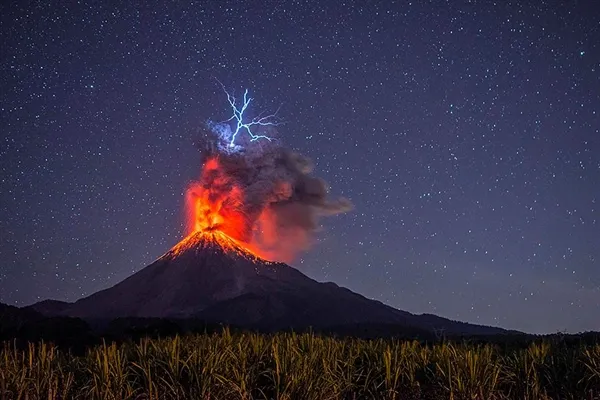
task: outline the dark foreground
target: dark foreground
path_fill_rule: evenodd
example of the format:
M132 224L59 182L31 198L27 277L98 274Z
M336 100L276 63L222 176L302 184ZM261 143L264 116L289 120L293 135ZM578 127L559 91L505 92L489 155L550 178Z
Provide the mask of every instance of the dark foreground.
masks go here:
M600 344L587 341L543 340L524 345L458 342L430 344L416 341L342 339L308 333L304 334L284 333L277 334L231 333L228 329L212 334L192 334L162 339L147 338L92 346L81 352L74 352L42 342L28 343L13 340L5 342L0 353L0 399L319 399L486 399L600 399Z

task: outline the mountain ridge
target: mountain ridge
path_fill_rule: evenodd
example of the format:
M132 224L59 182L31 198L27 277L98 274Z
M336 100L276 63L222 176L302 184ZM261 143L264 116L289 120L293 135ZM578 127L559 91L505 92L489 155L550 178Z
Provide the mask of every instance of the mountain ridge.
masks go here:
M71 303L47 300L34 304L28 307L46 316L67 316L88 319L109 319L129 317L152 318L191 318L255 329L270 330L321 328L362 324L387 324L425 329L429 331L442 330L450 334L498 334L510 332L504 329L453 321L433 315L417 315L394 308L379 301L370 299L332 282L317 282L287 264L269 261L259 258L232 239L219 232L196 232L183 240L151 264L113 286Z

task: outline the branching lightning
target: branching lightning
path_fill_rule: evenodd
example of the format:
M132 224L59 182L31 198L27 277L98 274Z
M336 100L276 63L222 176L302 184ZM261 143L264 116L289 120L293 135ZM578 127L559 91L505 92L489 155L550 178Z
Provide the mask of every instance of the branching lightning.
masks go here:
M234 147L236 138L239 132L244 129L247 131L250 136L250 141L256 141L260 139L264 139L271 141L271 137L264 135L257 135L252 132L251 127L254 126L277 126L278 124L275 120L277 112L266 116L259 115L248 122L244 122L244 114L253 98L248 96L248 89L245 90L243 98L243 103L240 109L237 107L235 97L228 93L223 84L221 84L222 87L227 96L228 101L233 110L233 114L229 119L223 122L228 122L234 120L236 121L236 128L232 134L229 144L230 147Z

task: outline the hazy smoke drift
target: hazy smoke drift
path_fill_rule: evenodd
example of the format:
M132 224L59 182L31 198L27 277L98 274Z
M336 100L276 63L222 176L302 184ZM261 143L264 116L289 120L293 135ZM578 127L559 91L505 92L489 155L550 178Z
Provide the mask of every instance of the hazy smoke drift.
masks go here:
M325 181L312 175L313 167L310 160L273 142L251 142L233 149L226 145L228 127L222 125L210 126L210 131L200 144L203 157L203 168L200 180L191 184L187 192L188 211L195 215L191 220L190 230L207 229L218 229L247 245L252 251L266 259L289 262L301 251L309 247L318 228L320 217L347 212L353 207L348 199L328 200L328 188ZM198 224L198 217L203 221Z

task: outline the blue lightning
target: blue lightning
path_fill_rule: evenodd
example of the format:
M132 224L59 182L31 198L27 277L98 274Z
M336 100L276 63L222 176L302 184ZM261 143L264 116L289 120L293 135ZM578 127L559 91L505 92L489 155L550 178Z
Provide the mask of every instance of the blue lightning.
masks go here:
M233 116L224 122L228 122L234 120L236 121L236 126L235 130L232 134L229 144L230 147L235 147L235 141L238 134L241 130L245 129L250 136L252 142L260 139L264 139L271 141L271 137L264 135L257 135L252 132L251 127L254 126L276 126L279 124L273 120L276 116L277 112L266 116L259 115L248 122L244 122L244 114L253 98L248 97L248 89L245 90L243 98L243 104L240 109L236 104L236 100L234 96L230 95L222 84L221 85L227 96L228 101L233 110Z

